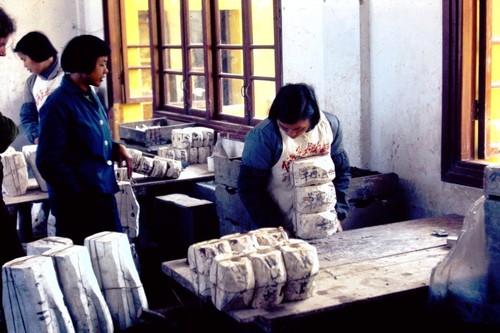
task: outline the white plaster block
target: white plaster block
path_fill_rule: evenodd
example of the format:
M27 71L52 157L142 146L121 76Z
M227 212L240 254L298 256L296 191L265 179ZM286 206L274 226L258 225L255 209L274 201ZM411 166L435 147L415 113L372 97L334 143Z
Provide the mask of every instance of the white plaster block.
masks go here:
M268 247L263 247L249 254L248 255L252 263L253 270L255 277L255 284L252 302L252 307L257 308L268 308L279 304L283 301L284 295L283 291L287 278L287 274L281 251L270 246Z
M2 267L2 273L3 295L2 300L5 319L8 332L25 333L46 333L59 332L74 333L75 329L68 309L65 303L62 291L59 285L52 258L43 256L25 256L17 258L6 263Z
M246 255L235 255L231 253L218 254L213 260L210 272L210 281L213 286L211 296L212 301L216 308L220 310L232 310L242 308L249 306L252 302L255 284L255 278L251 261Z
M48 190L46 182L40 174L36 165L36 157L37 145L27 145L22 147L22 152L28 165L30 166L33 171L33 173L41 191L45 192L49 191Z
M337 232L338 226L338 220L335 211L325 211L324 212L307 214L297 212L295 213L293 222L296 236L302 239L318 239L327 237Z
M44 253L44 255L51 257L54 261L58 278L70 316L77 332L100 333L114 333L114 328L111 314L98 283L92 267L90 256L86 247L79 245L67 245L69 246L55 248Z
M285 230L281 227L269 227L267 228L261 228L247 232L253 239L253 243L258 245L255 247L268 246L274 246L278 245L283 242L288 241L288 235Z
M148 308L148 304L145 292L133 259L130 243L126 234L117 232L110 232L104 231L88 237L84 240L84 244L89 251L93 269L100 287L103 292L105 299L115 323L119 326L120 329L125 329L134 325L138 322L143 310Z
M284 298L285 301L294 301L308 298L312 296L315 288L315 277L319 270L319 261L316 248L305 241L297 242L298 241L285 243L279 247L282 254L286 269L287 275L287 281L285 285Z
M293 161L290 166L291 170L291 181L294 186L308 186L328 183L332 182L335 177L335 167L330 155L319 155Z
M207 163L208 156L209 157L212 153L211 146L206 146L202 147L199 147L198 150L198 163L202 164Z
M330 182L325 184L300 187L294 187L295 197L295 207L297 212L309 214L312 213L316 213L334 209L336 202L336 195L333 183Z
M139 233L139 222L140 206L136 198L135 194L133 190L130 182L117 182L120 189L115 195L117 202L118 209L123 230L128 236L131 239L138 237Z
M52 249L65 247L69 245L73 245L73 241L70 238L54 236L49 236L27 243L26 250L27 255L41 255L45 252Z
M3 182L2 186L4 190L8 195L13 196L19 196L25 194L27 190L28 186L28 173L26 161L23 153L13 150L8 150L1 155L2 161L4 167L3 170Z

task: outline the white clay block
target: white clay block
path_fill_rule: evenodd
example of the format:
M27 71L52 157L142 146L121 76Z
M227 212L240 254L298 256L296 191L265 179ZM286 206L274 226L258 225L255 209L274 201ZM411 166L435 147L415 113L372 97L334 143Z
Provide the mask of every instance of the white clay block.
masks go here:
M291 181L294 186L306 186L323 184L332 182L335 177L335 167L330 155L319 155L293 161L290 166L291 170Z
M204 146L198 148L198 163L202 164L207 163L207 158L211 155L212 151L211 150L211 146Z
M232 252L228 242L225 240L215 239L202 244L195 248L195 254L194 254L196 265L196 271L198 275L198 286L195 286L199 295L203 296L210 296L212 286L210 282L210 270L213 258L217 255L223 253L227 253Z
M252 308L266 308L280 304L283 300L284 295L283 291L287 278L286 270L281 252L279 250L272 247L264 247L247 255L251 260L255 278L255 287L252 302Z
M266 228L261 228L254 230L249 231L247 234L253 238L253 242L259 246L273 246L278 245L283 242L289 240L287 232L281 227L270 227Z
M174 148L175 152L175 160L181 161L183 163L188 163L189 157L189 148Z
M37 145L27 145L22 147L22 152L28 165L30 166L33 171L33 173L41 191L45 192L49 191L48 190L46 182L40 174L36 165L36 157Z
M2 186L4 190L8 195L13 196L19 196L25 194L27 190L28 184L28 171L26 161L24 156L22 152L8 150L1 155L2 160L3 164L3 182Z
M336 202L336 195L334 186L331 182L326 184L301 187L294 187L295 197L295 207L297 212L309 214L312 213L316 213L334 209Z
M131 239L138 237L139 233L139 219L140 207L133 190L130 182L124 182L118 182L119 190L115 195L117 202L118 209L123 230L128 236Z
M165 178L168 170L168 163L165 159L161 158L155 156L153 159L153 167L149 176L154 178L159 179Z
M206 244L210 241L206 240L208 241L203 241L192 244L188 247L187 256L187 262L189 267L193 285L195 287L197 294L198 292L199 288L199 275L196 266L196 249L200 246L204 244Z
M84 243L90 253L93 269L100 287L104 295L114 321L122 330L137 324L144 309L148 309L148 305L143 285L140 280L138 272L133 259L131 248L128 237L125 233L113 232L104 231L85 238Z
M115 177L117 181L117 182L124 181L130 181L130 179L128 176L128 172L127 167L116 167L114 171L115 171Z
M219 239L228 241L232 251L237 252L244 252L248 251L255 250L259 244L255 243L256 238L248 234L236 233L238 234L231 234L223 236Z
M212 301L216 308L220 310L233 310L243 308L249 306L253 298L255 279L251 261L246 255L235 255L231 253L225 253L216 256L213 260L210 272L210 281L213 286L211 296Z
M73 245L73 241L70 238L54 236L49 236L27 243L26 250L27 255L41 255L45 252L57 248L65 247L69 245Z
M202 147L206 147L213 146L214 140L214 130L210 128L204 127L197 127L201 130L203 138Z
M287 273L287 281L285 285L284 301L294 301L308 298L312 296L315 286L315 277L319 270L319 261L316 248L312 245L304 241L300 242L291 242L283 244L279 248L282 254Z
M172 146L176 148L186 149L191 147L192 137L191 132L187 131L183 128L181 129L172 129L171 134L171 136Z
M74 327L77 332L100 333L114 333L114 327L110 311L100 288L93 270L89 253L86 247L79 245L69 245L65 247L61 247L46 251L44 255L51 257L54 261L58 278Z
M148 156L142 156L139 161L139 163L136 169L134 169L135 172L148 176L150 175L153 168L153 158Z
M141 161L142 156L142 152L141 151L137 149L127 148L127 152L132 156L133 166L132 164L133 170L137 170Z
M188 163L191 164L197 164L198 162L198 148L189 148L188 153Z
M166 162L168 163L167 177L176 179L179 178L180 175L183 169L181 161L179 161L170 159Z
M338 226L338 220L335 211L324 211L324 212L308 214L304 214L296 212L293 221L296 237L303 239L318 239L327 237L337 232Z
M191 143L190 147L193 148L197 148L203 146L203 132L201 128L199 127L188 127L183 130L191 132Z
M175 149L171 144L169 145L163 146L158 148L158 156L161 157L175 159Z
M26 333L36 332L41 333L48 333L57 332L74 333L75 329L69 312L64 300L63 294L58 281L52 258L43 256L24 256L12 260L2 265L2 273L3 295L2 300L7 332Z

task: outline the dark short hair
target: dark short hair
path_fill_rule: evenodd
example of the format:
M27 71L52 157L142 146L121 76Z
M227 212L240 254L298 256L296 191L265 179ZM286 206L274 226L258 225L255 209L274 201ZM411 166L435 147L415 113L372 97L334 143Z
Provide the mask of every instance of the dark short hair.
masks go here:
M36 31L33 31L28 33L20 39L14 49L14 52L20 52L30 57L33 61L38 62L42 62L48 59L57 55L57 51L54 47L50 41L47 36L40 32Z
M98 57L109 56L111 51L109 46L101 39L92 35L82 35L75 37L68 42L63 51L61 57L61 68L67 73L79 73L90 74L95 68Z
M5 38L14 33L16 29L14 20L1 8L0 9L0 38Z
M320 120L320 112L314 90L311 86L304 83L299 83L297 84L288 84L282 87L278 92L271 106L269 113L269 117L275 124L278 120L286 124L293 124L300 120L308 119L311 124L310 128L314 128Z

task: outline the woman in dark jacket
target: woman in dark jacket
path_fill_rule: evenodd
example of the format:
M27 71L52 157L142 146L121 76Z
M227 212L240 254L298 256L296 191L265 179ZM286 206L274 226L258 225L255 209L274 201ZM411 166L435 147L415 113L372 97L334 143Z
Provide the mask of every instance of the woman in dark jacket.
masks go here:
M114 171L114 162L127 162L129 178L132 173L132 159L125 147L112 139L107 113L92 87L99 87L108 72L107 65L110 49L100 38L90 35L82 35L74 38L67 44L61 56L61 65L65 73L60 86L49 96L40 110L40 131L36 161L38 169L48 185L50 205L56 218L56 235L72 239L74 244L83 244L85 238L101 231L122 231L115 195L119 190Z

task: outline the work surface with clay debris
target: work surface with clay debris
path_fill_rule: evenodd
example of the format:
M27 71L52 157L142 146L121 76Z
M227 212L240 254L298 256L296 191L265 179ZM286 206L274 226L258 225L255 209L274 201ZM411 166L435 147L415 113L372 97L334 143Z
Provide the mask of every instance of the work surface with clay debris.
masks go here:
M351 306L421 289L427 289L432 270L441 259L449 252L453 236L459 234L464 217L456 215L448 216L425 218L344 231L326 238L308 241L317 248L320 266L316 279L316 286L313 296L300 301L284 302L271 308L264 309L245 308L226 312L234 321L244 324L252 323L256 324L267 332L278 331L277 327L283 329L285 322L293 323L292 319L306 317L324 313L331 313ZM162 269L165 274L190 291L194 292L192 279L186 258L162 263Z

